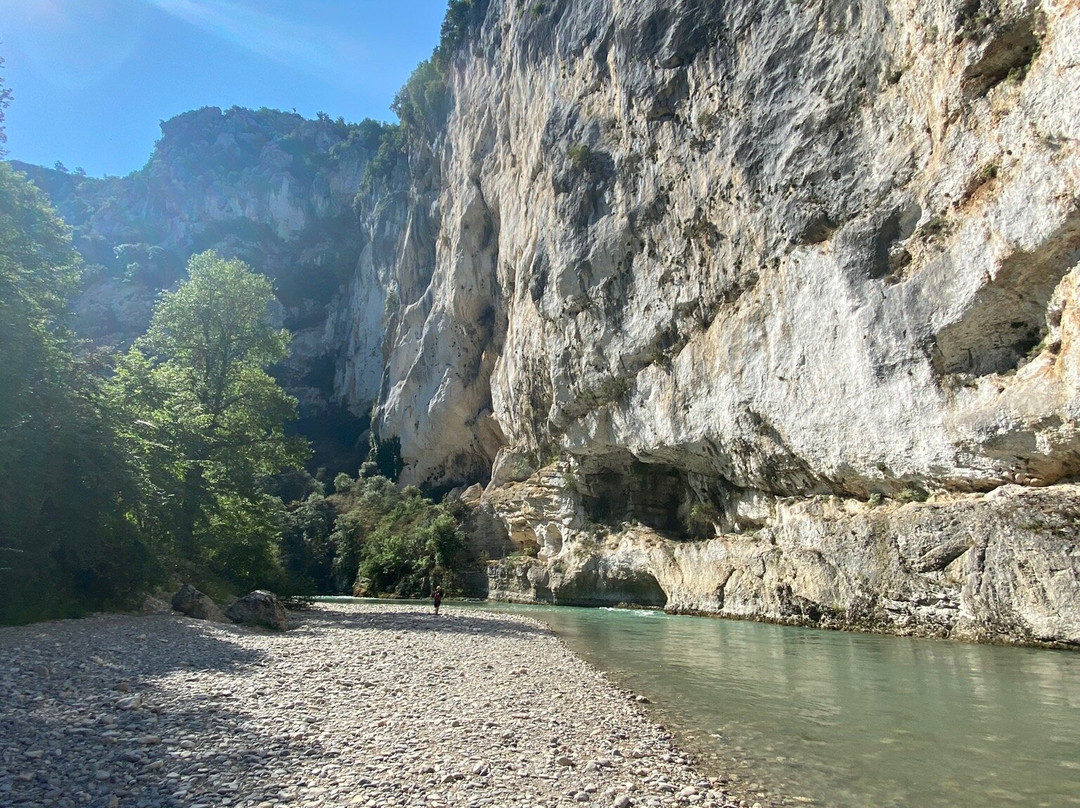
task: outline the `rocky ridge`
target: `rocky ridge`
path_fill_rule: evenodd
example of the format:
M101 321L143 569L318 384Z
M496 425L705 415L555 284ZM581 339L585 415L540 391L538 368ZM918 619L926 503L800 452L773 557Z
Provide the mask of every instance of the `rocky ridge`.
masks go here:
M364 181L388 126L369 120L355 125L321 115L316 121L278 110L205 107L162 122L162 135L145 167L125 177L95 178L18 163L14 164L44 190L73 230L73 242L85 259L84 287L76 305L75 329L99 345L125 346L146 329L157 292L178 282L189 255L209 249L243 260L272 279L282 308L274 314L293 334L290 359L276 372L300 405L301 429L319 445L321 462L354 472L367 453L367 417L382 377L382 345L390 270L380 262L388 236L396 240L403 208L402 177L391 162L377 183ZM359 205L353 204L362 185L368 191Z

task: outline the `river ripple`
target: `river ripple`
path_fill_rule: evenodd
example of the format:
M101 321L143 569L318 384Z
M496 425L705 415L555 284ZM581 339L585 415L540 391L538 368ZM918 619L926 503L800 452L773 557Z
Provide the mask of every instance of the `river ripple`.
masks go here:
M771 793L763 802L794 804L796 797L837 808L982 808L1017 805L1062 808L1080 804L1080 654L1063 651L972 645L955 642L802 629L747 622L665 615L660 612L497 605L491 608L524 611L547 622L576 652L632 690L648 697L688 744L724 768L736 761L748 769L741 782L756 780Z

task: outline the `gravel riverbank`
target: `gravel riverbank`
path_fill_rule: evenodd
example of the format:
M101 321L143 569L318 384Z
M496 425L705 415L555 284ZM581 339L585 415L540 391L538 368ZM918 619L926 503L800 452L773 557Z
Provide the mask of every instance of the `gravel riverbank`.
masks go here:
M530 619L451 606L436 618L428 606L324 604L293 616L295 628L282 635L176 616L103 616L0 630L0 805L133 807L406 806L424 808L499 806L726 806L731 804L716 782L702 775L634 699L569 652L547 628Z

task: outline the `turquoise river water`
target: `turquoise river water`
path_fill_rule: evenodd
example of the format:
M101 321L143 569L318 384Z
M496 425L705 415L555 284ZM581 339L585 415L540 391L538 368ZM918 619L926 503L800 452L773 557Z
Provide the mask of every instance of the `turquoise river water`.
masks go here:
M999 806L1080 807L1080 653L964 644L955 642L803 629L748 622L667 615L663 612L490 604L479 607L526 614L544 621L577 653L625 687L650 699L666 724L718 774L733 770L740 778L743 791L764 791L763 804L800 802L837 808L995 808Z

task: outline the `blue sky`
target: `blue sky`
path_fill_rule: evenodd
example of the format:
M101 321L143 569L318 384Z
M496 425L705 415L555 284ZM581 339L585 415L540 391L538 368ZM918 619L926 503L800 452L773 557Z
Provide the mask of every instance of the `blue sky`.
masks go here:
M15 96L6 113L9 158L51 166L61 160L70 170L80 166L93 176L126 174L144 165L159 134L158 122L185 111L205 106L293 109L310 118L321 110L334 118L395 120L388 106L417 63L429 56L436 43L447 0L29 0L0 0L0 55L5 61L2 77Z

